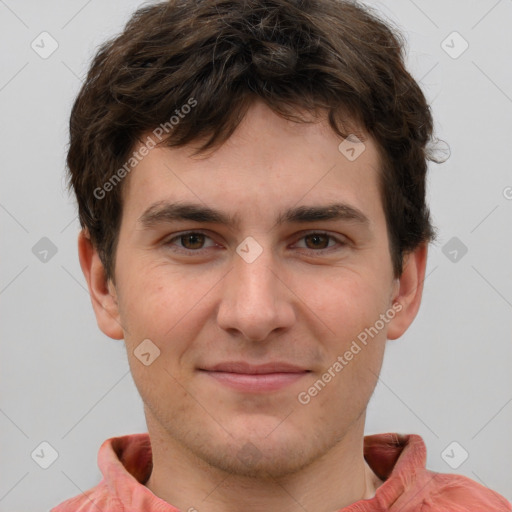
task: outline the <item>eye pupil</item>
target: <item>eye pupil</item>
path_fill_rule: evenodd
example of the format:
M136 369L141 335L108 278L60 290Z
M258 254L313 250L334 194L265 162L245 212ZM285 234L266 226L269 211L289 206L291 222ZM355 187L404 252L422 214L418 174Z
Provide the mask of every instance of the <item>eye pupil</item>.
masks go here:
M323 238L325 240L324 241L328 242L328 238L330 238L326 235L320 234L314 234L306 236L306 239L312 240L316 240L315 241L313 244L314 247L312 248L318 248L319 246L317 242ZM323 245L323 246L325 246L320 248L325 248L328 246L324 244ZM322 245L321 243L319 244Z
M182 242L184 246L190 249L197 249L201 247L204 242L204 235L200 233L193 233L191 234L183 235L181 238ZM194 247L187 246L189 241L192 241L192 246ZM199 239L199 241L197 244L197 239ZM195 239L196 243L193 243Z

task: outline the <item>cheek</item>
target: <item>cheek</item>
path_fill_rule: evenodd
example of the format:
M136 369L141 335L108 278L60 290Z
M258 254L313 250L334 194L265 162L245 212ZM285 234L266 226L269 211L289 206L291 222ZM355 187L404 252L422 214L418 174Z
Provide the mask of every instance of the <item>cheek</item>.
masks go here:
M138 267L140 272L134 272L122 297L121 315L126 331L126 343L132 352L143 339L150 339L161 351L161 359L166 361L166 366L176 368L181 361L182 354L189 348L190 344L197 336L206 319L206 305L208 292L215 284L214 276L210 279L205 275L193 277L168 265Z
M132 375L140 394L154 413L163 412L171 404L174 411L185 413L189 374L187 364L183 359L193 340L197 338L200 323L197 317L199 309L197 305L204 293L187 287L184 278L171 268L153 268L147 267L142 271L133 274L124 290L120 303L121 316L126 329L125 343ZM140 349L143 340L150 340L158 349L149 348L150 355L145 362Z
M332 280L326 292L315 296L314 301L318 303L316 311L329 329L326 337L319 337L324 349L324 373L314 376L309 384L314 388L309 388L313 394L320 390L313 400L315 409L322 415L324 410L341 422L357 417L366 406L375 387L382 362L386 340L385 328L377 332L370 330L386 308L381 289L380 296L376 293L374 285L354 273L350 278ZM325 382L325 386L317 380Z
M306 303L310 311L320 319L329 329L329 335L337 339L342 343L352 336L356 336L362 330L375 322L387 306L383 284L376 281L383 278L372 273L371 269L358 270L344 269L332 269L331 275L321 276L316 280L309 281L307 286L302 293L307 298Z
M362 273L344 270L331 279L323 281L329 285L311 289L311 307L329 329L325 331L326 336L318 336L323 346L325 371L332 370L326 378L330 380L328 386L329 392L323 393L318 405L334 396L356 411L361 404L366 404L374 388L382 361L386 340L386 328L375 330L374 326L388 307L383 283L377 283L377 276L372 276L370 271Z

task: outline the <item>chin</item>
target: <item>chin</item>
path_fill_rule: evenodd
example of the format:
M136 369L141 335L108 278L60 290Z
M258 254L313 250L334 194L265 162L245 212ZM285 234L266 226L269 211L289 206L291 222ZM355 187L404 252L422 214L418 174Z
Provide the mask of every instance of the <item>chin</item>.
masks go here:
M265 446L265 441L253 442L249 440L242 444L228 447L221 451L217 449L211 453L203 453L202 458L210 465L233 475L261 480L273 480L282 478L293 474L312 463L317 457L308 455L304 450L299 450L296 445L276 447L274 443L266 442L269 446Z
M209 437L209 444L202 443L202 446L190 447L195 453L199 457L209 465L232 475L263 480L273 480L283 478L293 474L310 465L326 453L332 445L329 440L313 435L307 436L304 432L278 422L274 421L271 429L266 421L260 430L253 423L251 431L227 429L231 432L237 432L236 436L215 440L215 436Z

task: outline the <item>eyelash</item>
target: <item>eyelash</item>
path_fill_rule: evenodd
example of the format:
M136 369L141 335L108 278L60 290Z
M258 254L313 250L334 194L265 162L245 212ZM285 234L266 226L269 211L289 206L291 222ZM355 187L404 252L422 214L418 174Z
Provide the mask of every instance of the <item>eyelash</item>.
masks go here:
M348 245L347 242L326 232L320 231L312 231L302 235L299 239L300 240L312 235L318 235L327 236L331 240L333 240L340 245L340 249ZM167 240L163 245L169 246L173 246L173 241L178 240L185 236L193 234L199 234L203 235L207 238L212 239L204 232L199 230L197 231L188 231L180 233ZM186 249L175 246L171 250L178 252L187 254L191 256L193 255L200 255L211 247L193 250L191 249ZM316 254L321 254L332 251L334 247L327 247L327 248L315 250L316 249L305 249L305 250L314 252Z

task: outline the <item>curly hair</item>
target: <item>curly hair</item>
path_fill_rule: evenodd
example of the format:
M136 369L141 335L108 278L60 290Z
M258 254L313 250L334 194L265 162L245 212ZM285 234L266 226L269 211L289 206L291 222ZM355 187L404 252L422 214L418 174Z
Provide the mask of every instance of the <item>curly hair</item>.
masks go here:
M343 138L347 137L347 119L375 139L380 156L379 186L388 229L391 257L395 278L403 272L403 255L436 237L425 200L428 159L436 161L427 147L432 140L433 122L430 108L418 84L405 68L404 40L400 31L381 19L369 8L348 0L170 0L140 8L133 15L119 35L104 43L98 50L73 106L70 118L70 138L67 160L69 189L73 188L76 195L82 229L86 229L104 265L106 276L114 282L115 256L122 212L122 177L127 174L126 163L142 135L158 126L166 127L166 134L159 144L179 146L202 140L198 153L217 147L230 137L253 102L259 98L277 114L297 122L307 122L299 111L324 112L332 129ZM169 129L169 119L185 105L194 106ZM117 176L118 186L101 187Z

